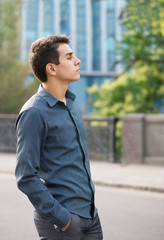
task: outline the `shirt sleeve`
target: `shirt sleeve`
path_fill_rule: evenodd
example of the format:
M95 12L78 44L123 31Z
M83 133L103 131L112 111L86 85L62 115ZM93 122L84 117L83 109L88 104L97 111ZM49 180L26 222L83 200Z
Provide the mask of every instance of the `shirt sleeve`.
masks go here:
M30 108L29 110L25 110L18 116L16 124L17 140L17 162L15 172L18 187L22 192L26 194L38 213L42 216L45 221L50 225L57 225L59 230L67 224L71 217L71 213L65 208L53 197L51 193L40 178L39 179L38 173L42 151L44 143L48 129L47 124L42 115L38 109Z

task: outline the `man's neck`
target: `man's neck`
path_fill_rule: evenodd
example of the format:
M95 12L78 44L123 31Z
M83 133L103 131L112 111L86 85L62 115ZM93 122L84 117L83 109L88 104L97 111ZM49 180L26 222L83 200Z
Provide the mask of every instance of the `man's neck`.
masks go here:
M65 106L66 104L66 99L65 95L68 88L68 84L63 83L62 85L60 81L60 83L57 81L53 81L55 82L48 82L42 83L43 88L52 95L59 100L63 102L64 102Z

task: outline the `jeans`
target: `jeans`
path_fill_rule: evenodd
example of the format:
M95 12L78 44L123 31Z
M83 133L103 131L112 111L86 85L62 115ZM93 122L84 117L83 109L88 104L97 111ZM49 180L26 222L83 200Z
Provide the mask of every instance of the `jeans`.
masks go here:
M103 238L102 230L98 214L97 214L95 218L84 218L79 216L75 214L72 214L71 221L71 222L68 228L63 232L62 231L58 232L52 227L47 224L39 214L35 211L34 214L34 219L35 225L41 240L102 240Z

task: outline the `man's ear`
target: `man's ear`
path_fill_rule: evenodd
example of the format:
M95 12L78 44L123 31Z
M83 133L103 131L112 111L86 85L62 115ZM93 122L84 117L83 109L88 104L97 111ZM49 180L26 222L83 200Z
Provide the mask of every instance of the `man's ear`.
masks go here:
M46 70L47 74L55 76L56 74L55 65L51 63L48 63L46 66Z

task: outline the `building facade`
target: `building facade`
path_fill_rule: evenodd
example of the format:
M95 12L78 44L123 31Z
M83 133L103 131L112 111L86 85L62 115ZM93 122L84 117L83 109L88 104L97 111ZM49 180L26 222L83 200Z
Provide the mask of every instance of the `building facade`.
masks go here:
M81 61L80 69L81 71L81 79L77 82L70 85L70 89L76 94L78 102L83 113L89 112L90 108L87 100L88 96L86 89L94 83L100 85L106 80L112 79L118 69L112 67L116 59L116 51L115 44L117 40L120 40L121 36L121 26L119 20L119 14L125 3L125 0L22 0L22 31L21 60L26 60L31 43L40 37L54 34L63 33L71 37L71 46L73 49L75 54Z

